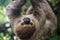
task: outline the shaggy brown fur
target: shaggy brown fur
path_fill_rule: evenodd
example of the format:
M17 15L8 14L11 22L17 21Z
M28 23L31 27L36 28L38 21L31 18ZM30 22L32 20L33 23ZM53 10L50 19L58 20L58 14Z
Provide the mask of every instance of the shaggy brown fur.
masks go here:
M55 31L56 27L57 20L55 15L49 5L47 1L45 0L30 0L32 5L27 11L25 15L21 15L20 11L21 13L21 8L26 2L26 0L18 0L14 1L11 3L6 7L6 11L11 23L13 30L13 31L17 37L21 40L48 40L48 37L51 36L54 31ZM30 23L29 24L25 24L24 22L24 18L29 18L30 19Z

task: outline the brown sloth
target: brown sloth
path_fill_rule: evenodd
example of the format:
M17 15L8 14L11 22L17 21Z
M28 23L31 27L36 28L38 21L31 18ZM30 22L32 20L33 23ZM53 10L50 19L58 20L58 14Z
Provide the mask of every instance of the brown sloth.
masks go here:
M6 8L6 12L10 21L10 22L12 26L13 31L15 34L19 39L20 40L48 40L48 37L52 36L52 35L56 28L57 20L55 15L47 1L48 0L30 0L30 1L32 5L31 8L30 6L25 15L21 15L21 10L22 6L26 3L26 0L16 0L14 1L9 4L8 5Z

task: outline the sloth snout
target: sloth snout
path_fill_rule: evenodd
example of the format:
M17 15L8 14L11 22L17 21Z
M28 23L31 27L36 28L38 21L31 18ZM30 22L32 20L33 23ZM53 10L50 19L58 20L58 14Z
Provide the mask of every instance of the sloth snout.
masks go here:
M30 24L30 18L27 17L23 19L25 25L26 24Z

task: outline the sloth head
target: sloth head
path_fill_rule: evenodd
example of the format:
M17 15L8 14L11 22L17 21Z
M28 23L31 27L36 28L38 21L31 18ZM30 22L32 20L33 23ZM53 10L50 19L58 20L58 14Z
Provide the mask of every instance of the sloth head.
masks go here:
M38 24L38 22L36 18L31 14L32 15L24 15L19 18L16 20L15 21L17 22L14 22L14 26L13 30L16 35L21 39L28 39L32 37L36 29L36 27Z

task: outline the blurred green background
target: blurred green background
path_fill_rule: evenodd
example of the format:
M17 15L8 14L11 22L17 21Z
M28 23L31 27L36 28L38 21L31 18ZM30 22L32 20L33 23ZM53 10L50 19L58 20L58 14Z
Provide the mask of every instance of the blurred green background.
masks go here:
M10 23L9 24L9 19L7 17L5 11L4 13L4 8L12 1L14 0L0 0L0 40L17 40L15 35L13 34ZM52 37L49 38L49 40L60 40L60 0L48 0L48 1L52 8L54 12L57 17L58 20L56 32L54 33ZM22 8L22 13L24 14L30 5L31 5L29 0L28 1L26 4L26 6L25 4Z

